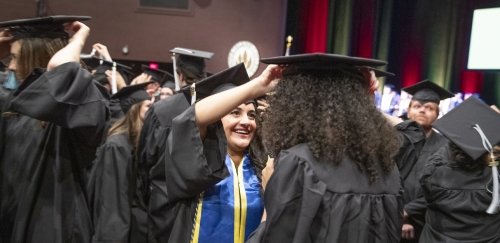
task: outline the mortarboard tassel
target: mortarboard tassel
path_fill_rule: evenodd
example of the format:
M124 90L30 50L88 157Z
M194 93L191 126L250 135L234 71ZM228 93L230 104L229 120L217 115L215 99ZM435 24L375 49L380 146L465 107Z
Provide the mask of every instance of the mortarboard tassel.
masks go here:
M180 84L179 77L177 72L177 68L176 61L175 53L173 53L171 59L172 57L173 68L173 72L175 84L175 91L179 91L180 89Z
M498 170L496 161L494 160L493 149L492 145L491 144L486 136L478 124L476 124L472 127L480 134L482 142L484 148L490 153L490 157L491 161L489 164L490 167L492 167L492 176L493 184L492 197L492 201L486 212L489 214L495 214L498 212L499 200L499 189Z
M116 94L117 93L117 89L116 72L116 62L113 62L112 71L111 84L112 94Z
M195 84L197 83L193 83L190 87L191 99L191 105L193 105L196 101L196 86Z

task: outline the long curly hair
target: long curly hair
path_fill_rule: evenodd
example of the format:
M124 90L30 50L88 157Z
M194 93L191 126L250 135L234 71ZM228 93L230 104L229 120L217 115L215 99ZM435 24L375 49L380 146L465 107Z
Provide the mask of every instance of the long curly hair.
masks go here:
M395 129L391 127L383 116L376 108L372 99L368 93L369 85L356 70L349 70L345 68L339 68L326 71L285 76L278 85L273 95L268 98L270 107L263 123L263 133L267 148L274 154L301 143L307 143L313 154L319 160L325 160L338 165L344 156L348 156L351 160L357 164L359 169L365 171L371 184L379 177L377 168L381 167L384 173L391 171L395 165L394 158L399 145Z

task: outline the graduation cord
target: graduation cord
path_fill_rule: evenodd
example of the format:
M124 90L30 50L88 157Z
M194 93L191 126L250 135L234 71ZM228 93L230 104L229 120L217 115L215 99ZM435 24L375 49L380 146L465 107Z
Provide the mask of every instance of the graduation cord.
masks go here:
M113 64L112 69L112 73L111 84L112 94L116 94L118 90L117 89L116 71L116 62L111 63Z
M499 175L496 161L495 160L493 152L493 148L491 144L486 136L478 124L476 124L472 127L477 131L481 138L483 147L489 152L491 161L490 160L489 166L492 167L492 176L493 184L492 197L492 201L486 212L489 214L495 214L498 212L499 200L499 180L498 175Z
M196 101L196 83L193 83L190 87L191 101L191 105L193 105Z
M173 53L172 57L171 57L173 65L173 70L175 85L175 91L179 91L180 89L180 83L179 76L177 72L177 66L175 53Z

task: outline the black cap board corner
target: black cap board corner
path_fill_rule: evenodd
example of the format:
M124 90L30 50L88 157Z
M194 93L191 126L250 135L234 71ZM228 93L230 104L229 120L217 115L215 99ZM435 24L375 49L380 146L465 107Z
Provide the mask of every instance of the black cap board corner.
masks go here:
M221 92L228 89L245 83L250 80L247 73L246 69L243 63L240 63L230 68L226 69L200 81L195 85L195 91L196 89L198 99L208 96L215 93ZM185 93L190 93L191 86L186 86L181 90Z
M53 15L55 16L40 17L24 19L19 19L0 22L0 28L8 27L10 32L14 39L14 40L28 38L69 38L68 33L64 29L63 24L76 21L83 21L92 19L90 16L64 15Z
M205 59L211 59L214 55L214 53L210 52L192 49L179 47L176 47L172 49L169 52L181 55L189 56L194 57Z
M152 76L151 81L157 82L162 86L166 81L170 81L174 80L174 76L170 73L167 71L160 69L151 67L147 65L142 64L144 65L141 65L143 71L142 72Z
M381 60L347 56L338 54L326 53L310 53L306 54L302 54L265 58L261 59L261 63L270 64L287 65L283 73L285 75L294 75L294 74L312 71L327 71L343 67L347 67L355 69L361 67L369 67L373 68L386 65L388 63Z
M458 106L433 123L433 127L468 154L471 158L476 159L487 152L483 145L483 141L480 134L476 129L480 128L480 129L492 146L500 142L500 113L495 111L481 100L472 96L463 102Z
M403 88L402 90L412 95L412 100L416 100L424 102L434 102L439 104L441 99L442 100L453 97L454 94L429 80L424 80L413 85Z
M135 104L151 98L145 89L146 86L153 82L146 82L140 84L132 85L124 87L111 97L113 99L118 99L120 102L121 107L123 112L125 113L129 110L131 106Z

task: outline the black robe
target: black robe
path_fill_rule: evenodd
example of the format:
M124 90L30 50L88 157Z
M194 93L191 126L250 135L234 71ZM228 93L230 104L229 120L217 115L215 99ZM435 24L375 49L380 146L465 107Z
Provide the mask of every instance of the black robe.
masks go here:
M430 160L422 175L421 183L425 198L428 204L426 216L426 222L420 237L420 242L442 242L495 243L500 242L500 214L487 215L486 211L491 202L492 195L485 189L492 177L490 167L468 171L459 167L450 160L447 147L446 146L437 153Z
M185 95L180 93L155 103L149 110L141 132L139 146L140 158L138 162L139 169L137 193L145 210L148 214L147 233L148 242L189 242L196 204L196 196L206 188L222 179L228 173L224 165L225 145L222 141L219 129L209 128L207 136L202 143L194 118L194 107L190 106ZM211 158L207 160L216 164L217 170L206 171L207 167L206 157ZM172 167L172 155L177 160L183 161L180 167ZM171 185L167 192L167 184ZM192 164L199 164L193 168Z
M89 177L89 181L87 187L89 204L94 228L94 233L92 238L92 242L128 242L131 237L131 212L134 205L133 199L133 194L135 191L135 179L133 166L134 154L133 148L126 133L122 133L113 135L107 138L106 142L99 148Z
M425 143L418 156L418 158L414 166L403 183L404 183L405 195L404 193L405 205L404 209L410 217L410 223L414 226L416 238L415 240L409 242L417 242L421 231L425 221L425 211L427 207L420 184L420 179L425 167L429 162L429 158L441 148L448 144L448 140L440 134L434 131L432 131L431 135L425 139Z
M19 88L8 101L8 110L3 110L0 119L0 205L1 238L3 242L54 242L58 243L75 242L90 242L92 227L85 192L87 168L95 157L96 148L100 145L108 115L107 104L88 71L81 69L78 63L66 63L46 72L37 70L21 84Z
M196 207L200 198L200 194L220 181L230 175L225 164L226 150L226 144L225 135L220 122L208 127L206 137L202 140L200 137L200 133L195 121L195 112L194 105L184 112L173 119L171 132L168 138L167 156L165 161L167 202L170 209L168 213L172 218L171 224L167 225L168 241L173 243L182 242L190 242L192 235L196 211Z
M167 138L170 133L172 118L181 113L189 107L189 103L183 94L179 93L164 100L157 102L148 110L141 133L138 149L138 166L137 189L136 193L142 212L148 215L145 224L146 228L138 226L135 230L142 233L143 241L152 242L167 242L169 234L166 230L173 218L167 214L165 179L165 166L166 146L168 145Z
M145 120L139 144L140 158L138 162L139 169L138 184L138 195L148 214L147 242L189 242L191 235L198 194L228 175L224 162L225 150L225 144L220 129L210 127L206 138L202 142L195 121L194 107L190 106L185 96L181 93L155 103L150 109Z
M385 175L379 170L380 179L372 184L368 184L368 178L353 162L346 158L337 166L316 160L306 144L300 144L280 153L275 162L275 171L268 183L264 196L267 220L262 223L247 242L292 242L297 243L320 242L332 242L367 243L378 242L383 243L398 242L401 236L402 214L403 203L401 182L397 168Z

